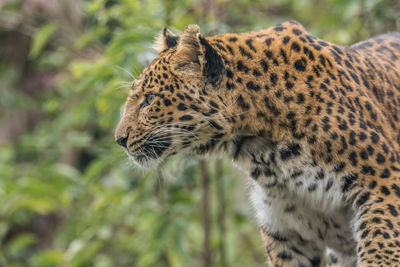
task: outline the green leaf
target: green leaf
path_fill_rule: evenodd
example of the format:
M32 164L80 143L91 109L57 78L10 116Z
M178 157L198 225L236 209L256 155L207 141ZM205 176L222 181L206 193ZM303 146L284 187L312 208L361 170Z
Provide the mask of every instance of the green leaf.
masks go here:
M46 250L48 251L41 252L34 255L31 259L31 266L38 267L51 267L60 266L60 265L64 260L64 254L62 251L54 250Z
M56 30L57 26L56 24L52 22L45 25L38 30L35 34L33 38L33 42L31 47L30 56L32 58L36 58L41 52L47 43L54 32Z
M12 240L10 245L8 247L9 250L12 255L16 256L23 253L23 250L27 249L27 247L31 245L35 242L35 238L33 234L29 233L22 233L24 234L20 234Z

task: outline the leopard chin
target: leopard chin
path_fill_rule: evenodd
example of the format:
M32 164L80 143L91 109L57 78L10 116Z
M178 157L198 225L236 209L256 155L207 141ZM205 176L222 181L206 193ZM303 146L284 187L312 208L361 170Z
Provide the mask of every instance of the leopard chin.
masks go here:
M153 158L146 155L132 155L129 151L125 150L125 151L128 156L129 160L131 160L134 164L136 166L143 169L155 168L163 163L166 160L163 158Z

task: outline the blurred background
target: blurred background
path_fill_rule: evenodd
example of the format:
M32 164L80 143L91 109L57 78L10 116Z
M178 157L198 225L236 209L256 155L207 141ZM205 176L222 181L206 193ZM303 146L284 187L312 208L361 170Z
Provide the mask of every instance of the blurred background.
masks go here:
M380 33L400 30L400 0L193 0L0 0L0 266L99 266L163 266L264 266L265 256L262 243L247 197L245 180L229 160L221 159L204 160L188 157L174 157L158 169L145 171L136 168L114 141L113 134L132 80L157 55L150 47L154 37L165 24L177 34L189 23L199 24L204 35L228 32L238 32L264 28L289 19L299 20L312 34L324 39L342 44L350 44Z

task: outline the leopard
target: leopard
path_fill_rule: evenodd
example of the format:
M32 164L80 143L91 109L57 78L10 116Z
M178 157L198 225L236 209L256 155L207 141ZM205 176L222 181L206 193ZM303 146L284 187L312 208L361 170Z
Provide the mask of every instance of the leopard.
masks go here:
M400 266L400 34L395 32L385 34L348 46L335 44L318 38L307 31L299 22L290 20L264 29L241 33L227 33L204 37L198 25L193 24L186 26L181 34L177 35L164 27L156 40L154 47L159 54L132 83L120 121L115 132L115 140L136 164L145 168L156 166L175 154L182 154L206 156L216 154L230 158L242 171L248 185L250 199L265 249L268 266L322 266L326 260L327 266Z

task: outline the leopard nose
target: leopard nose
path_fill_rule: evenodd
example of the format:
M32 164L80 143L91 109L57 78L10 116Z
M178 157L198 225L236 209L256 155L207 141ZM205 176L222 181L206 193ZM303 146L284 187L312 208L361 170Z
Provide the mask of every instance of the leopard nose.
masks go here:
M128 135L124 136L121 136L116 138L116 142L123 147L127 148L126 147L128 138Z

